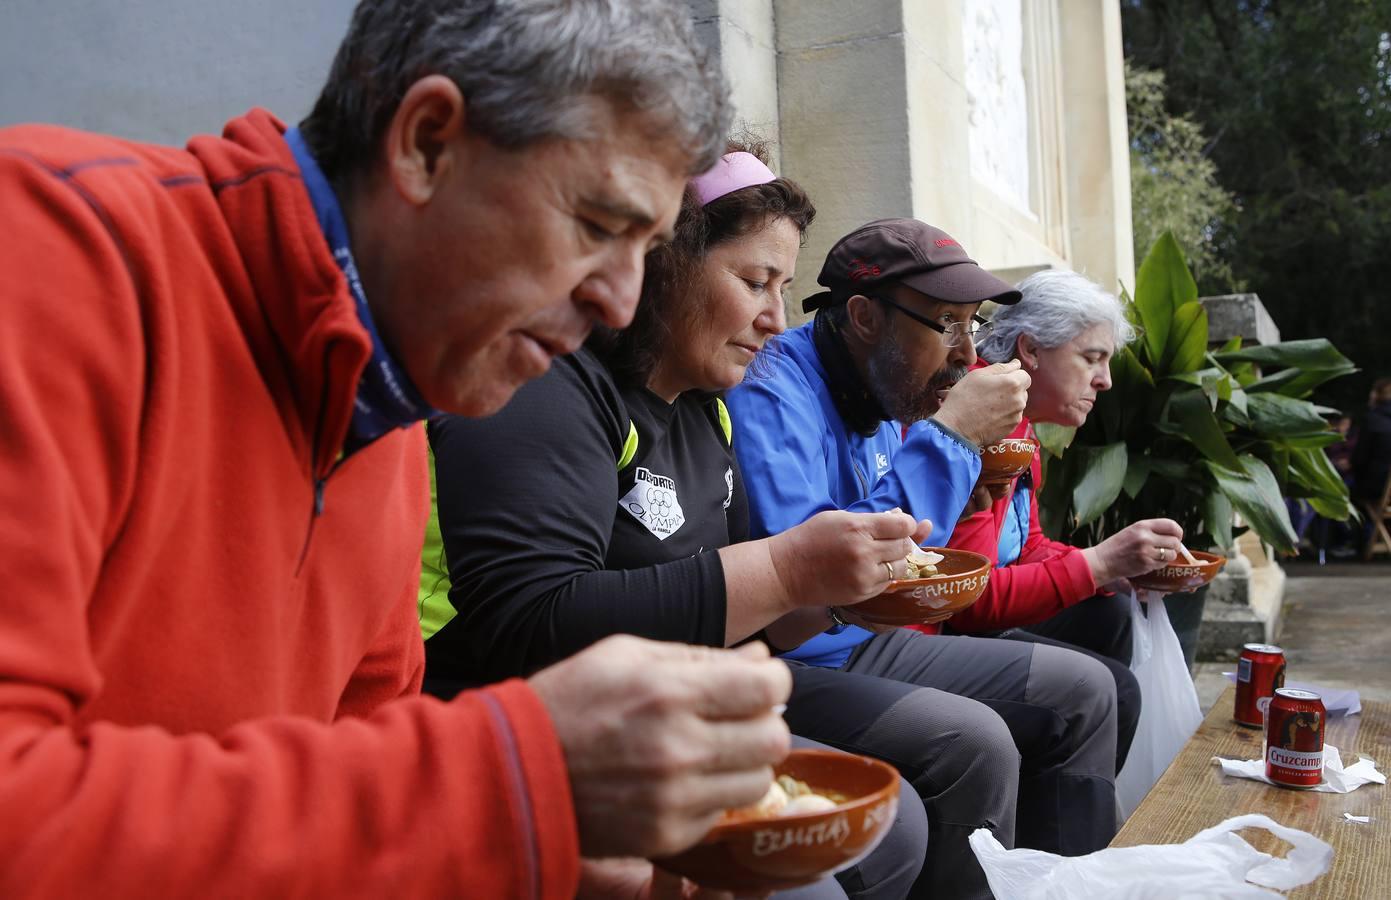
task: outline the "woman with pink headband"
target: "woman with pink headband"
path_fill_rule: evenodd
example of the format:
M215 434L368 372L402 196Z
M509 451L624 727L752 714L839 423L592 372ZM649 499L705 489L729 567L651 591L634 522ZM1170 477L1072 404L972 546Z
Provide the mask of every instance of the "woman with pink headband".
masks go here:
M886 564L909 552L917 523L903 513L855 514L831 511L773 538L748 542L747 510L721 393L736 385L785 326L783 295L793 280L798 249L815 210L799 186L772 173L753 146L733 145L719 164L689 184L671 243L649 254L638 313L628 330L594 334L583 351L557 360L548 375L521 389L508 407L490 419L447 418L430 424L441 543L427 543L422 589L422 622L427 642L426 690L447 695L463 686L527 674L614 633L724 647L759 636L778 648L794 646L826 628L825 606L851 604L878 594L890 578ZM899 822L881 848L855 868L801 896L903 897L923 865L928 824L916 793L904 784ZM605 240L606 222L579 223L586 239Z

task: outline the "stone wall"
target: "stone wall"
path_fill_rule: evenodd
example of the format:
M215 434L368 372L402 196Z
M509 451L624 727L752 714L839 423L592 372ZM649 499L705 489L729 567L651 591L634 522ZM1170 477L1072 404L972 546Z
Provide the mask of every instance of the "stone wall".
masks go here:
M53 123L180 147L193 134L219 131L225 121L258 105L291 122L309 112L352 14L354 0L297 0L288 4L271 0L241 0L234 4L212 0L125 0L121 2L5 0L0 12L0 126L28 121Z

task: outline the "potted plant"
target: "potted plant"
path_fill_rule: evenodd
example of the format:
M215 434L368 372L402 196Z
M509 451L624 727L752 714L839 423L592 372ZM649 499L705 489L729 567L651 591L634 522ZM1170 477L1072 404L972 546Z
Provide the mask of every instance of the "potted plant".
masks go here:
M1099 395L1091 416L1081 428L1041 425L1036 429L1044 451L1044 482L1040 494L1041 521L1047 534L1080 546L1091 546L1136 520L1164 516L1180 522L1189 547L1230 549L1234 539L1234 511L1266 543L1283 552L1293 552L1297 540L1284 503L1285 497L1306 499L1321 516L1342 521L1351 515L1347 488L1322 449L1340 439L1324 417L1335 411L1308 401L1313 390L1330 379L1355 371L1354 365L1324 338L1242 348L1238 337L1216 351L1209 351L1207 315L1176 240L1167 232L1154 245L1140 267L1134 298L1123 297L1140 337L1112 357L1112 389ZM1190 657L1203 602L1200 594L1189 611L1170 610L1175 619L1193 618L1184 646Z

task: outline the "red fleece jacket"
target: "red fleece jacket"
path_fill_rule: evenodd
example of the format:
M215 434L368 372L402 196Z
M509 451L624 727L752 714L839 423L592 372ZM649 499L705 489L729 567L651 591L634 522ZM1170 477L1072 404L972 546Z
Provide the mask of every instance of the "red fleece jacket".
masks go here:
M990 509L984 510L957 524L948 543L949 547L973 551L986 556L994 567L984 594L978 601L949 620L953 631L970 634L1035 624L1096 593L1090 568L1079 549L1047 538L1039 525L1037 498L1042 481L1040 460L1037 452L1031 464L1034 489L1030 491L1030 513L1028 533L1018 559L1008 566L999 566L999 538L1009 512L1017 478L1003 498L996 500ZM1034 437L1030 422L1025 418L1009 437ZM930 635L941 630L940 624L910 626Z
M424 656L416 614L417 569L428 501L423 428L398 431L335 464L349 424L357 380L371 349L276 120L259 110L180 151L48 127L0 129L0 775L0 897L572 896L578 876L577 840L563 757L542 704L521 681L462 696L450 705L417 696Z

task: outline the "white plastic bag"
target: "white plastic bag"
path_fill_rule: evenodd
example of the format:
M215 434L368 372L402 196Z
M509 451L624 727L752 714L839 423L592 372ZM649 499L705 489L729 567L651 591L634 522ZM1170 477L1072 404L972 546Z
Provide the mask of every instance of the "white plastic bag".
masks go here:
M1128 817L1140 803L1202 721L1203 716L1196 692L1175 632L1169 620L1162 598L1156 595L1148 602L1148 616L1132 590L1131 601L1133 650L1131 668L1141 689L1141 714L1127 760L1116 781L1117 799L1124 816Z
M1208 900L1281 897L1266 887L1284 891L1310 882L1327 871L1333 858L1333 847L1312 835L1279 824L1260 814L1233 817L1179 844L1110 848L1080 857L1064 857L1036 850L1003 848L987 828L977 829L968 840L986 875L996 900L1081 900L1088 897L1109 900L1147 900L1151 898L1204 898ZM1233 831L1245 827L1263 827L1293 845L1286 858L1276 858L1255 849Z

